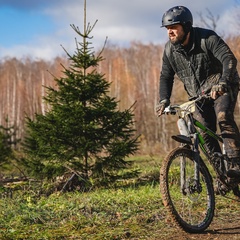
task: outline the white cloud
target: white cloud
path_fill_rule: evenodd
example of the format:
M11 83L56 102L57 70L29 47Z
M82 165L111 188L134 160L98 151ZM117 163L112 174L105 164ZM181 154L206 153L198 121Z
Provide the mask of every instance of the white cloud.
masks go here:
M231 29L229 26L233 9L234 0L215 0L209 1L205 0L201 1L184 0L180 1L176 0L169 1L149 0L123 0L119 1L113 0L87 0L87 21L91 24L98 20L97 24L92 33L93 37L93 46L101 47L107 36L110 43L123 45L133 41L140 41L144 43L164 43L167 39L167 35L165 29L160 28L163 13L169 8L179 4L187 6L192 11L194 18L196 24L198 20L198 12L206 13L206 6L215 15L220 14L219 27L220 32L224 30L224 34L228 34ZM17 44L8 49L1 49L0 56L7 54L10 56L32 55L40 58L49 59L58 55L65 54L60 45L62 45L69 51L75 51L75 40L76 34L70 26L70 24L74 24L82 30L84 17L83 6L84 0L60 0L48 1L43 0L43 6L39 8L39 2L35 10L40 9L46 14L52 18L55 24L56 28L52 33L44 36L35 36L33 44L19 45ZM23 0L27 9L27 3L33 0ZM14 1L10 1L11 5L14 8ZM0 0L0 7L2 2L10 2ZM30 9L34 8L33 3Z
M15 58L13 57L19 58L19 59L28 57L31 58L43 59L49 61L56 57L56 53L59 52L59 49L53 48L50 46L45 45L41 47L42 46L37 47L29 45L16 45L10 48L0 48L1 53L1 57L5 58L6 57ZM58 54L59 56L61 55L59 54Z
M217 29L226 37L230 35L239 35L239 31L240 29L239 25L240 21L240 15L239 13L240 7L237 7L233 6L225 11L221 16L218 23L218 27Z

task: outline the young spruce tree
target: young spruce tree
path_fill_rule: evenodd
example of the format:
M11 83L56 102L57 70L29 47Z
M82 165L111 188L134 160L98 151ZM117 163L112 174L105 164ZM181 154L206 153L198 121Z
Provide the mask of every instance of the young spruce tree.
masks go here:
M86 11L85 9L84 26L84 33L80 32L78 27L71 25L74 31L82 38L82 42L76 41L76 51L72 56L64 49L70 61L70 65L67 69L63 66L64 77L59 78L55 78L57 88L47 87L47 96L44 98L50 109L45 115L36 114L34 121L27 117L27 129L28 135L25 140L25 150L27 154L27 162L34 174L43 177L51 178L55 176L64 174L70 170L77 173L82 179L87 181L91 179L96 182L111 181L124 177L119 173L124 169L128 167L129 163L125 158L134 153L138 147L138 142L134 129L132 107L123 111L118 111L118 103L115 98L109 96L109 89L110 85L105 79L103 74L97 72L96 68L99 62L103 60L102 52L96 56L89 40L91 38L90 34L96 23L92 27L88 24L86 27Z
M20 140L18 139L16 139L16 130L14 126L7 127L0 125L0 171L2 166L3 168L5 164L9 164L12 162L10 161L14 159L14 148ZM8 125L8 119L6 119L6 125Z

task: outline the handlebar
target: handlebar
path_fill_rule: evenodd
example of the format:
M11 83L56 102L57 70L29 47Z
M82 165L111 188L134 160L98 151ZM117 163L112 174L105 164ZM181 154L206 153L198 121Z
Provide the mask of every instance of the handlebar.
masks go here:
M169 106L165 108L163 113L165 114L169 114L174 115L177 113L177 110L175 109L179 108L179 105L173 105L171 106L170 104Z
M195 98L191 98L194 100L191 100L182 104L170 105L164 109L163 115L164 114L169 114L174 115L178 113L179 115L183 117L188 114L193 113L195 110L195 103L205 99L209 99L211 98L209 94L205 94Z

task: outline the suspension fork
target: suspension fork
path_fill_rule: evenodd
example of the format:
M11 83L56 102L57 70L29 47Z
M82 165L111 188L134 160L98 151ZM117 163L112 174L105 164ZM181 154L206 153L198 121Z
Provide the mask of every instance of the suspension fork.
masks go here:
M180 163L180 178L181 190L184 195L186 195L187 194L186 189L186 161L185 156L181 156Z
M199 163L200 159L199 144L198 133L194 133L193 138L194 136L194 143L193 147L194 155L194 177L197 183L198 188L199 187L200 179L199 180L200 173L199 175L200 170Z
M193 147L194 159L194 178L196 182L196 186L198 192L200 188L200 168L199 163L200 159L199 150L199 144L198 133L194 133L193 135L194 141ZM184 195L188 194L187 193L187 188L186 169L186 160L184 156L182 156L180 160L180 178L181 190Z

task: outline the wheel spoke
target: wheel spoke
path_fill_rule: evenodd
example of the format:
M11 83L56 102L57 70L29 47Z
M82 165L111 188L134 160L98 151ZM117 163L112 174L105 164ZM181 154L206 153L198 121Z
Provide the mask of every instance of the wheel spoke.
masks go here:
M211 177L204 163L200 160L200 168L199 179L195 179L196 177L192 151L188 149L181 148L177 148L167 157L163 163L160 176L161 191L164 204L169 211L175 221L185 230L189 232L200 232L207 228L211 222L214 214L215 201Z

